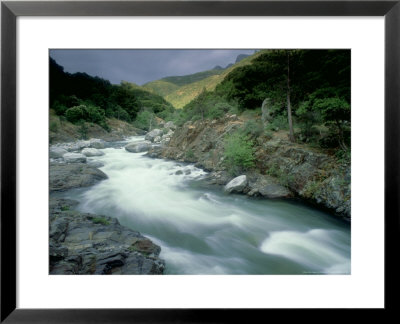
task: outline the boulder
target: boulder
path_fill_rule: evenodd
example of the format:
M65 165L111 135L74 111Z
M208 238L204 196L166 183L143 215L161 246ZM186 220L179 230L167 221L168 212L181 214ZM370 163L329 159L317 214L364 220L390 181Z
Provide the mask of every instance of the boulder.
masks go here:
M79 151L84 148L89 147L90 147L90 141L79 140L79 141L73 143L67 144L67 150L70 152L74 152Z
M176 129L176 125L171 121L170 121L166 123L165 122L164 128L169 129Z
M49 253L50 265L49 270L50 274L58 274L62 275L75 274L163 274L165 263L159 256L161 249L150 240L137 232L121 225L116 218L100 215L80 213L72 209L75 202L63 199L50 198L49 231Z
M270 184L268 185L258 189L259 194L265 197L273 199L276 198L287 198L292 196L292 194L286 187L276 184Z
M84 155L88 157L99 156L101 156L105 154L105 153L95 148L85 148L80 152Z
M87 161L87 165L91 167L98 168L105 166L103 165L105 164L99 161Z
M63 155L63 158L66 163L85 163L87 159L85 155L78 153L67 153Z
M81 163L66 164L62 163L56 163L54 164L50 164L49 181L49 188L50 192L57 191L62 191L74 188L85 187L93 185L98 182L102 180L107 179L107 175L101 171L96 168L88 166L87 164Z
M146 140L153 142L154 140L157 136L161 136L163 135L163 131L159 129L155 129L146 134L145 139Z
M63 158L64 154L69 153L64 148L58 147L51 147L49 153L49 157L52 158L56 159L59 158Z
M89 141L90 143L90 147L93 148L97 149L101 149L105 148L105 146L106 142L104 140L100 139L91 139Z
M233 179L227 184L225 185L224 190L226 192L231 193L235 192L240 193L246 188L248 181L247 182L247 177L246 175L242 175Z
M158 136L154 138L154 143L160 143L161 142L161 138L162 137Z
M142 141L140 142L133 142L126 145L125 148L126 151L134 153L138 153L148 151L151 147L151 142L149 141Z

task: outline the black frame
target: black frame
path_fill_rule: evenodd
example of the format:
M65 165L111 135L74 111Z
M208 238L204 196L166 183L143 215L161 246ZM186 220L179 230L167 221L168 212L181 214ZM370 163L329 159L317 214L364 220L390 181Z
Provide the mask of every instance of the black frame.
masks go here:
M119 1L68 2L46 1L2 1L1 6L1 244L1 322L12 323L133 323L229 322L245 321L250 322L266 322L270 320L266 315L277 315L278 310L264 309L214 309L200 310L190 309L56 309L16 309L16 156L16 17L21 16L385 16L385 22L385 309L363 312L372 320L376 315L383 321L382 315L395 311L397 304L393 294L399 285L397 269L394 264L398 256L399 218L400 204L399 179L400 135L399 131L400 121L400 0L390 1L383 0L357 1L285 1L263 0L259 1ZM309 320L309 310L292 310L299 316ZM326 310L331 318L333 310ZM340 311L346 314L356 311Z

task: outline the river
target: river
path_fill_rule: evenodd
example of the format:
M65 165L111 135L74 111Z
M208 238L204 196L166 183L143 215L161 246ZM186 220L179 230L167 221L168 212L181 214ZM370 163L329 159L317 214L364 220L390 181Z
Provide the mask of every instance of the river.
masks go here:
M148 158L142 153L128 153L123 147L128 140L101 150L106 154L88 159L102 162L104 166L100 168L109 178L92 187L88 188L68 191L62 196L80 201L77 207L79 211L111 216L118 218L121 224L140 232L162 247L160 257L166 261L166 274L350 274L350 224L319 210L299 202L288 200L271 200L250 198L244 195L225 194L220 187L207 185L203 179L207 173L191 165L172 161ZM143 141L143 137L135 136L128 141Z

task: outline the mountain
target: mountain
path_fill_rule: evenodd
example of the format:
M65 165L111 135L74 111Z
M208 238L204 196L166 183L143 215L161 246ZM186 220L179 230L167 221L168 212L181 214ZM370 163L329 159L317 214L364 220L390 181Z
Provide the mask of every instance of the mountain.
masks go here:
M238 63L242 60L251 55L245 54L241 54L237 56L235 63Z
M237 56L235 64L229 64L226 68L222 68L219 66L214 67L213 69L184 76L171 76L147 83L142 87L163 97L176 108L183 108L188 103L200 94L203 89L209 90L214 90L217 85L222 82L226 75L230 73L234 69L240 66L250 64L251 60L260 55L265 51L261 51L251 55L242 54Z

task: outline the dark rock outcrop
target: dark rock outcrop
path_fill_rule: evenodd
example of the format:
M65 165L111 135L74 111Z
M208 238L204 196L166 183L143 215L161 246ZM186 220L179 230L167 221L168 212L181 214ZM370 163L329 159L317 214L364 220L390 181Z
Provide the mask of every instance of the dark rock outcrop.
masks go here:
M49 192L58 191L62 191L74 188L87 187L93 185L102 180L107 179L107 175L101 171L94 167L88 165L84 163L75 163L71 164L59 163L50 163L49 184Z
M165 266L164 261L158 258L161 248L139 233L121 225L116 218L82 213L72 210L73 206L78 203L70 200L50 198L50 225L49 232L50 246L49 273L51 274L162 274Z

